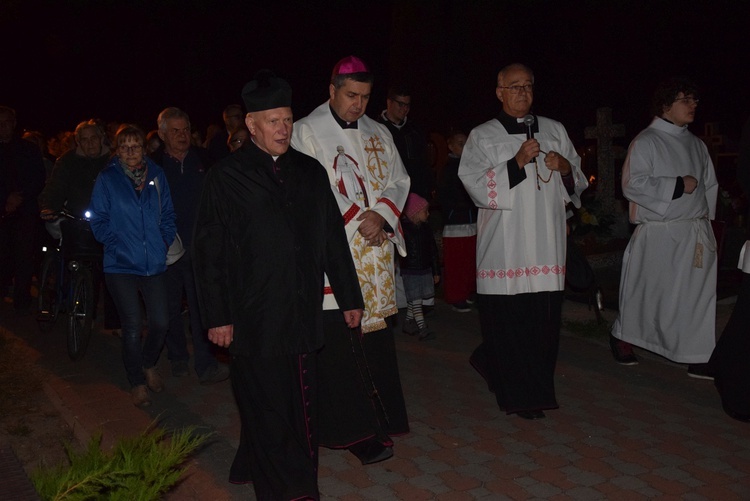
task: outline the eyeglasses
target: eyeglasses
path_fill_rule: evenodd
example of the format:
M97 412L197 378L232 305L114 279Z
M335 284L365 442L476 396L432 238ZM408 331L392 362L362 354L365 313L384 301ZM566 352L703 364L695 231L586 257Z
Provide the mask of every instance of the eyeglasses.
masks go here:
M400 108L410 108L411 104L409 103L394 99L391 100L396 103L399 107Z
M142 145L133 145L131 146L121 145L117 148L122 152L131 154L133 153L137 153L141 151L142 151L143 147Z
M699 99L697 99L691 96L687 96L689 97L676 98L674 102L676 102L680 101L689 106L696 104L696 106L699 102Z
M529 93L533 92L533 84L527 84L525 85L502 86L498 87L502 89L506 89L512 94L518 94L523 91Z

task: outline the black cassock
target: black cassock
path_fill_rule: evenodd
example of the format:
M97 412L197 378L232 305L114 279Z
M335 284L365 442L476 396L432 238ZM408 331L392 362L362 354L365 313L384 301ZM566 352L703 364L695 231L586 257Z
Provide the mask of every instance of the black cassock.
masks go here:
M242 421L241 443L230 473L230 482L253 481L257 499L292 499L305 496L317 498L317 438L315 434L316 398L315 378L316 352L323 344L322 312L323 274L327 274L341 310L363 308L363 301L344 230L344 222L332 193L327 173L318 161L291 148L275 160L252 143L248 147L221 161L208 172L199 207L193 243L194 267L203 323L206 328L234 325L234 339L229 349L233 356L232 381Z
M542 292L511 295L477 295L483 341L471 355L470 362L485 379L491 392L495 394L499 408L509 414L524 411L546 410L558 408L555 394L554 377L559 345L559 336L563 291L546 291Z
M715 379L715 384L721 397L724 410L732 417L747 421L750 417L750 363L748 359L750 355L750 274L743 273L741 286L736 302L729 320L719 339L710 359L710 371Z

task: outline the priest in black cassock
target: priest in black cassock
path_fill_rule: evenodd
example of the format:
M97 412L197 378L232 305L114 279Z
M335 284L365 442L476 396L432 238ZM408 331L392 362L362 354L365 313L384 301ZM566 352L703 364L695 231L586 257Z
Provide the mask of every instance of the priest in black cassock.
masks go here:
M318 447L316 432L316 352L324 344L321 323L324 273L328 276L348 327L357 328L362 316L363 300L344 229L344 224L324 168L316 160L289 147L292 130L291 90L287 82L264 70L244 87L242 95L248 112L245 121L253 139L247 146L219 162L208 173L200 201L193 245L194 265L202 317L212 342L228 348L232 355L231 378L241 418L241 441L230 472L230 483L253 482L258 500L319 499L317 481Z

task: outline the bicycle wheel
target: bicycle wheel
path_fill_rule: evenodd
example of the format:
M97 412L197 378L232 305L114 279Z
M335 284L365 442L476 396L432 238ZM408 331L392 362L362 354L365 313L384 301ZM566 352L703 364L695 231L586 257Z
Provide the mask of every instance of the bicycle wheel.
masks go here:
M73 360L78 360L84 355L90 339L93 324L94 296L92 275L88 269L82 268L74 273L72 284L72 296L68 327L67 338L68 355Z
M39 329L43 332L48 332L54 328L60 309L60 303L61 299L58 294L59 288L60 262L61 256L57 253L53 253L45 257L42 266L38 284L37 307L37 321Z

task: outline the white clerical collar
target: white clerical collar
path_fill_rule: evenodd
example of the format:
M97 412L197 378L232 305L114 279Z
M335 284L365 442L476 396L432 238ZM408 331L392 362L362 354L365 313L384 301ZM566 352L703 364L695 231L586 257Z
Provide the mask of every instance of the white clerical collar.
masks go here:
M252 135L251 138L250 138L252 142L260 151L265 152L265 151L260 148L255 140L255 139ZM268 154L273 157L274 162L280 157L277 155L272 155Z
M347 122L338 116L334 109L330 105L329 101L329 109L333 117L338 124L342 129L358 129L358 120L351 122Z
M381 115L383 119L395 127L400 130L406 124L408 117L409 116L405 117L403 121L399 123L396 123L390 120L386 114L387 110L383 110L382 114Z

